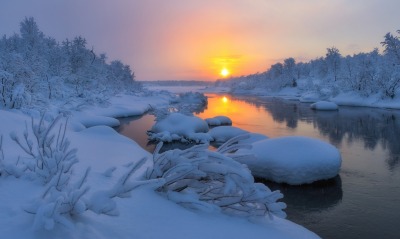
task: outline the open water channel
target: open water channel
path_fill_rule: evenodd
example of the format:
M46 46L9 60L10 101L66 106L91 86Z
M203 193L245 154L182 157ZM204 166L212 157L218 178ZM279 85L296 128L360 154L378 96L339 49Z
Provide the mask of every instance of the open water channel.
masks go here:
M337 111L332 112L314 111L309 108L309 104L269 97L264 98L247 96L239 97L213 94L209 96L207 109L196 115L203 118L225 115L232 119L233 125L248 131L267 135L272 138L281 136L298 135L317 138L335 145L340 151L342 155L342 166L338 177L333 180L326 182L302 186L293 186L264 182L273 190L279 189L285 196L283 200L288 206L286 210L289 219L313 231L323 238L331 239L342 238L361 238L365 239L380 238L400 238L400 111L360 107L342 107ZM154 123L154 118L151 114L140 117L121 119L121 126L117 129L120 133L133 139L150 152L154 149L154 145L148 144L146 132Z

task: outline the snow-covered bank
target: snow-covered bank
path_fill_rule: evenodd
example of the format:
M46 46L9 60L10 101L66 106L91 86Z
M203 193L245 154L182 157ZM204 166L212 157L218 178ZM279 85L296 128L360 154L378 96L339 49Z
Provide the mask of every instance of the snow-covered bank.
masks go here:
M288 87L275 91L268 90L260 88L250 89L235 89L235 90L224 88L219 87L213 88L210 87L199 90L202 92L211 93L224 93L228 92L233 95L244 95L248 96L269 97L277 97L286 99L291 100L296 100L300 101L304 103L314 103L320 101L329 101L341 106L368 107L377 108L400 109L400 96L393 98L395 99L385 98L383 99L379 94L371 95L367 97L360 95L355 92L340 93L336 95L332 96L322 95L320 93L301 89L298 88Z
M310 105L310 108L315 110L332 111L338 110L338 105L332 102L324 101L319 101Z
M4 171L4 164L15 164L18 168L21 163L19 156L23 156L23 161L29 160L23 151L8 135L14 130L16 135L24 136L25 122L29 123L31 118L16 111L6 111L0 110L0 131L3 136L2 147L4 154L0 161L0 169L1 173L0 182L1 187L0 198L0 234L7 238L45 239L50 238L186 238L236 238L240 239L250 237L259 238L263 237L274 238L319 238L318 236L302 227L284 219L276 218L255 223L242 218L238 218L217 213L195 212L184 208L160 196L154 189L152 184L140 187L111 201L100 198L96 199L93 195L102 195L116 185L121 177L128 171L132 163L136 163L145 156L149 160L129 179L129 183L135 183L145 173L147 168L152 166L151 155L139 147L135 142L120 135L107 126L99 126L73 131L67 127L66 136L71 142L71 147L77 149L76 155L79 161L74 165L71 176L71 183L75 184L84 175L87 168L91 168L85 182L89 189L83 198L89 204L110 206L119 212L118 216L113 217L88 211L67 218L70 223L61 224L50 220L52 215L44 214L40 217L26 212L26 205L31 205L33 200L40 200L46 188L37 180L32 180L32 174L28 176L22 175L18 178ZM165 103L150 98L132 102L130 97L123 98L127 101L121 100L117 111L111 105L106 109L84 109L85 114L90 114L106 117L143 111L149 102ZM75 120L85 124L95 125L108 122L99 118L93 120L77 115ZM43 222L46 227L54 229L48 231L41 226ZM123 105L130 106L122 110ZM45 213L50 212L46 208Z
M72 120L80 123L87 127L91 127L97 125L106 125L112 127L118 126L119 122L116 118L133 116L142 115L146 112L152 109L161 108L165 108L169 105L173 98L170 95L162 94L155 96L146 96L124 95L117 95L110 99L110 105L105 107L95 106L88 106L80 111L71 111L72 116Z

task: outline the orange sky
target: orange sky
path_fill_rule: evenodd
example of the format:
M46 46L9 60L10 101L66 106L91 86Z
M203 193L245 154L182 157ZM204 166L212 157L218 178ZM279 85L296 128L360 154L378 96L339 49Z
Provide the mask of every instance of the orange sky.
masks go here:
M325 55L326 48L336 46L343 55L357 53L361 51L370 51L379 46L385 34L400 29L400 17L398 13L400 1L396 0L279 0L93 0L71 0L65 1L43 0L18 0L3 2L0 11L0 33L9 35L18 32L20 21L26 16L33 16L44 33L60 41L80 35L87 39L90 48L92 45L97 53L107 53L110 60L119 59L132 67L138 80L214 80L220 77L219 73L224 66L235 76L265 71L270 65L289 57L294 57L297 61L308 60Z

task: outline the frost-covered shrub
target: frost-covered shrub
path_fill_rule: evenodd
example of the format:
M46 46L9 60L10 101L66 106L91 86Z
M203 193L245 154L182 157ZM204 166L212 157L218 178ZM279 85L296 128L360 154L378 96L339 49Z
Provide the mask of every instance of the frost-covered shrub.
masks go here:
M171 107L159 109L153 109L153 113L156 117L157 121L161 120L165 118L172 113L179 113L187 115L193 115L193 113L200 113L204 110L208 103L208 98L204 94L197 92L193 92L181 93L177 95L171 93L166 91L159 91L157 97L161 97L166 96L170 99Z
M24 131L22 139L13 131L10 135L11 139L16 142L19 146L28 156L28 158L22 162L23 171L28 171L33 173L36 175L46 184L53 180L54 176L58 178L58 184L60 187L69 180L70 170L73 165L78 162L76 155L76 149L70 149L70 142L66 137L66 128L67 122L58 124L62 120L63 116L61 115L57 116L54 120L47 124L44 118L46 114L43 114L38 123L35 123L32 117L30 129L28 129L27 123Z
M175 107L177 112L190 115L194 113L193 112L197 113L201 113L207 105L208 101L207 97L203 94L198 92L186 92L188 93L183 93L179 94L177 98L175 99L176 103Z
M24 210L29 213L35 215L34 217L33 228L37 230L43 228L48 230L52 230L57 222L69 228L73 228L72 216L81 214L88 209L86 202L83 197L90 188L84 184L90 170L89 167L82 178L78 182L73 185L68 184L68 181L60 187L59 180L63 172L59 172L59 178L55 177L47 186L43 194L29 205L25 206Z
M17 83L12 74L9 73L0 69L0 108L16 109L20 108L28 103L29 103L29 99L28 95L25 91L25 87L23 83Z
M231 158L229 153L247 146L236 143L245 136L239 136L229 141L214 152L208 150L208 144L198 145L185 150L176 149L159 154L162 143L158 145L153 155L154 165L153 169L147 172L147 178L152 179L163 178L164 182L157 190L167 198L186 208L210 211L220 211L227 214L249 217L261 217L268 216L272 218L272 215L284 218L286 215L282 210L287 206L282 202L277 202L284 196L278 191L271 191L266 185L259 183L254 183L254 179L247 167ZM251 157L250 155L241 155L236 157L242 158Z
M181 93L177 96L179 96L179 101L187 103L197 104L202 105L206 105L207 103L207 98L204 94L197 92L187 92L185 93Z
M129 181L130 177L145 163L146 157L138 162L130 164L126 173L122 175L116 183L111 189L98 191L90 193L90 187L86 184L86 180L89 174L90 168L88 168L83 176L76 183L70 183L62 188L58 188L56 184L56 180L48 185L43 194L37 198L30 204L24 207L25 211L34 215L33 228L38 229L44 228L51 231L57 223L65 226L69 228L73 228L75 219L80 215L88 211L91 211L97 214L102 214L110 216L118 216L119 212L117 208L117 204L114 199L117 198L125 198L130 197L131 191L144 184L154 184L157 186L163 179L140 181Z

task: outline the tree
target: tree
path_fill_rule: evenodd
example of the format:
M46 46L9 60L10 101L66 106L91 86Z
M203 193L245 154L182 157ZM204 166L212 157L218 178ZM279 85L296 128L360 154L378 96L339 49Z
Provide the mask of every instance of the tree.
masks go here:
M396 37L391 34L392 33L387 33L384 37L384 41L380 43L382 44L384 48L384 52L393 62L393 64L400 64L400 41L399 37L396 36ZM400 33L400 30L398 30L397 33Z
M327 48L326 58L325 59L328 65L328 70L333 74L335 83L337 80L338 74L340 69L341 61L341 54L340 54L338 49L334 47L330 47L332 48Z
M44 37L44 34L40 31L39 30L38 26L33 17L28 18L26 17L20 24L20 32L22 40L23 44L24 42L24 47L26 47L28 51L31 51L37 49L41 42Z
M285 85L291 85L292 87L296 87L297 85L297 83L295 75L295 71L296 63L294 58L288 58L284 60L284 62L283 69L285 77Z
M382 79L380 82L381 87L384 89L384 95L393 99L396 95L396 93L400 87L400 40L398 36L394 37L391 33L387 33L384 38L384 40L381 44L384 46L384 50L385 56L384 60L387 64L382 73ZM396 33L400 33L399 29Z

